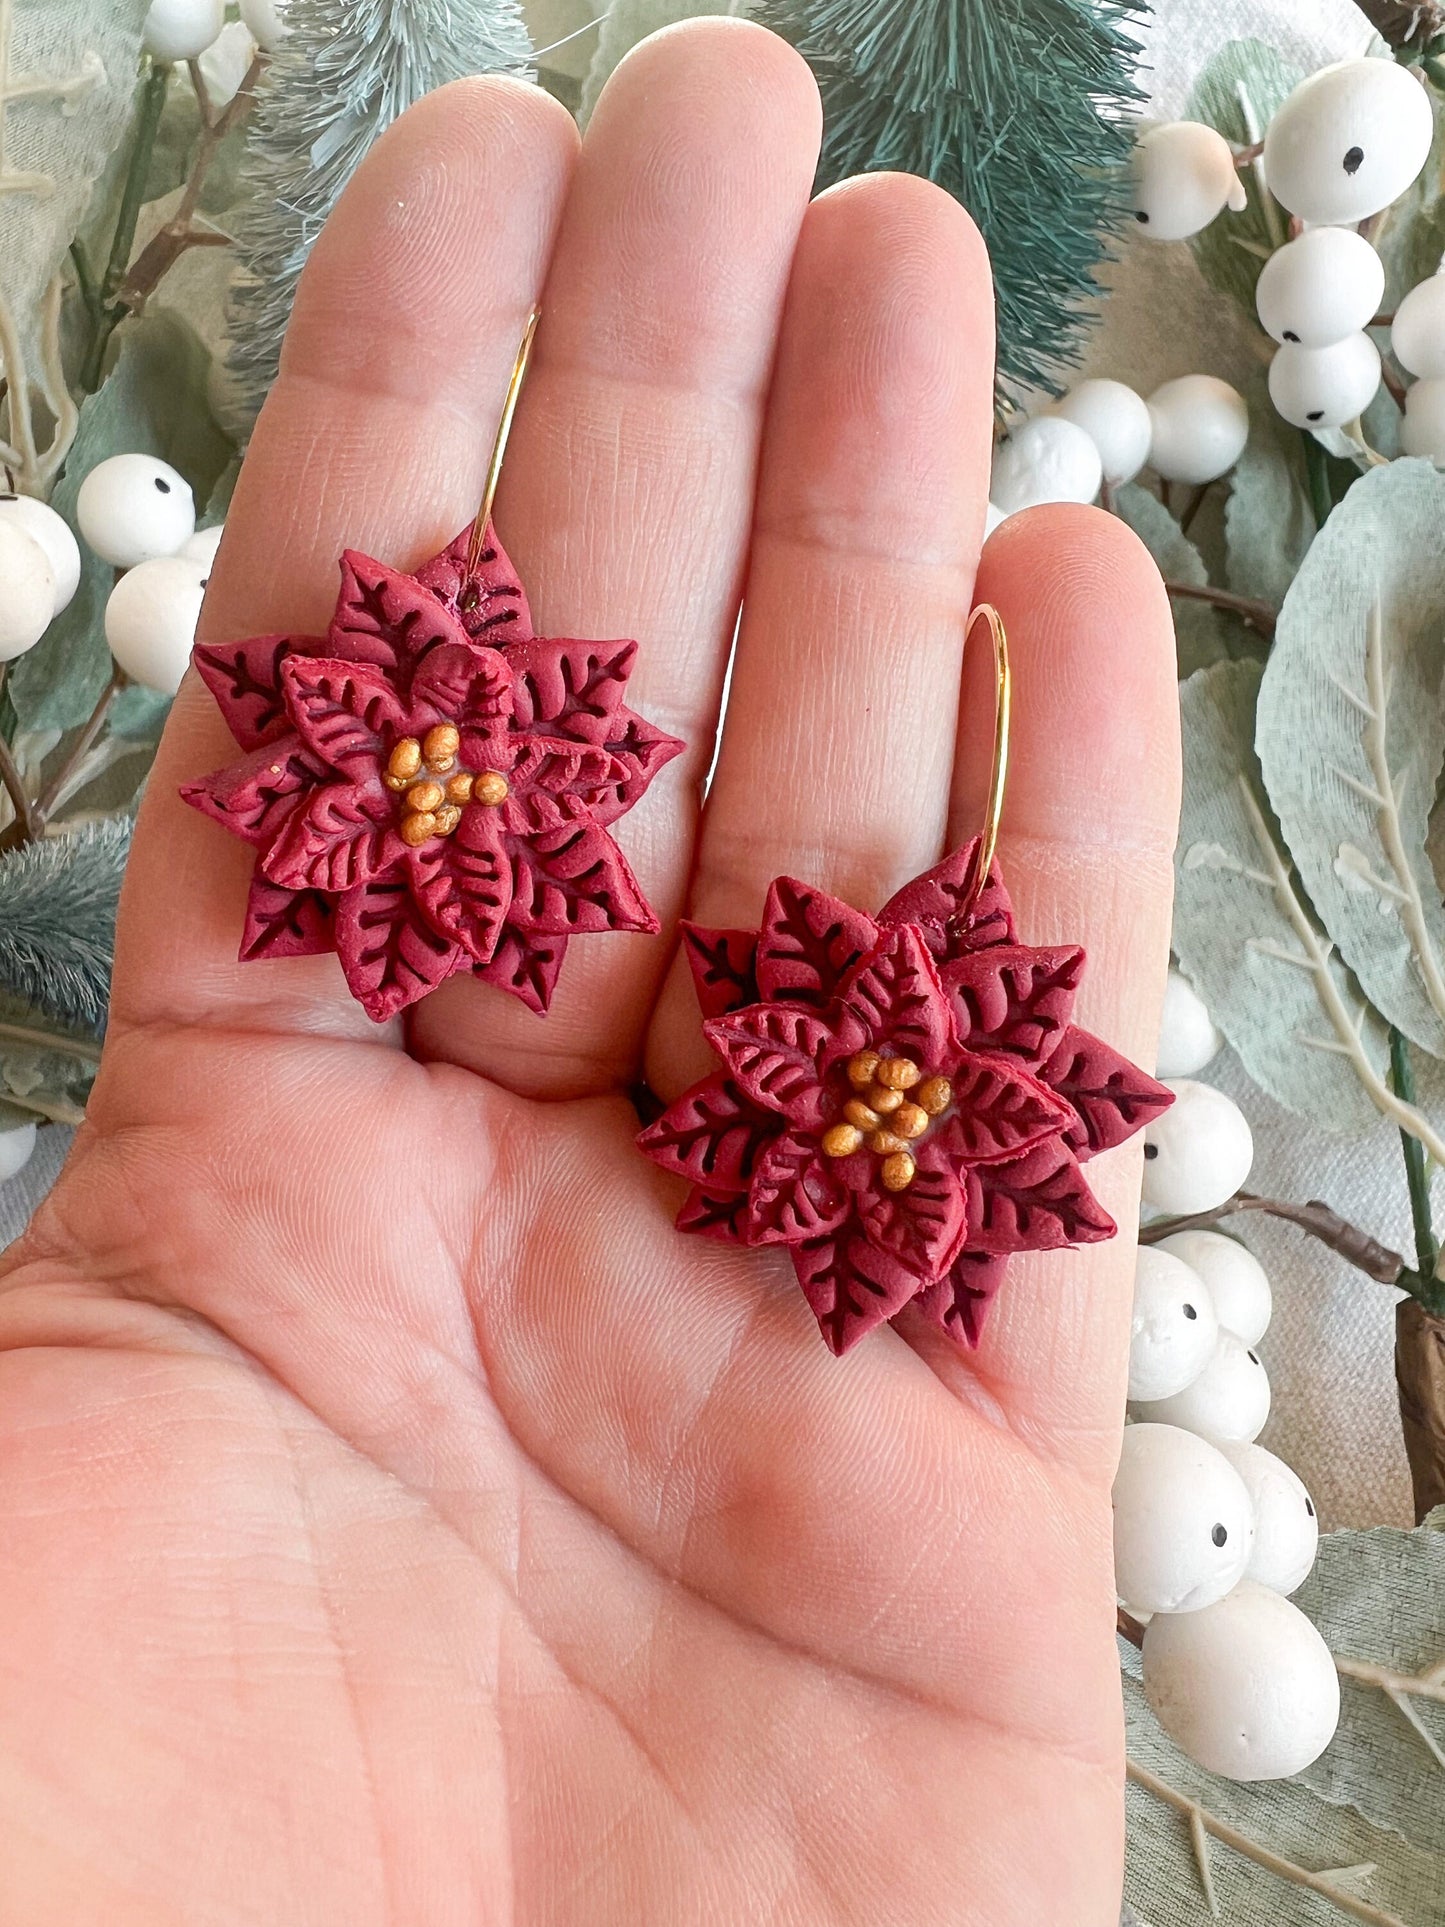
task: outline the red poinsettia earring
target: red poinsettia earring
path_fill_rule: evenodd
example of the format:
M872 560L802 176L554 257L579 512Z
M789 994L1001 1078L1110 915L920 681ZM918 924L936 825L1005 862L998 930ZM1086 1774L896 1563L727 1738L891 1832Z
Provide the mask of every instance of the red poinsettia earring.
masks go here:
M1069 1019L1086 957L1080 948L1023 945L994 857L1007 768L1010 680L1006 638L997 612L985 605L971 617L987 621L995 647L997 706L993 773L984 834L899 891L874 918L809 885L781 877L768 890L760 931L683 929L707 1037L724 1068L690 1089L639 1136L651 1160L692 1182L678 1227L737 1244L785 1246L826 1341L838 1354L910 1302L962 1343L975 1346L1010 1254L1107 1240L1117 1228L1089 1190L1080 1165L1137 1132L1172 1102L1171 1092Z
M607 828L640 798L659 769L684 748L622 701L637 649L634 641L553 640L534 634L525 594L491 527L492 501L538 318L532 314L515 363L476 520L443 552L409 575L351 551L341 558L341 592L327 636L276 634L196 647L194 657L245 757L182 790L183 798L259 851L239 951L244 961L337 951L350 990L374 1020L389 1018L459 971L509 991L539 1013L547 1010L570 936L613 929L656 933L661 926Z

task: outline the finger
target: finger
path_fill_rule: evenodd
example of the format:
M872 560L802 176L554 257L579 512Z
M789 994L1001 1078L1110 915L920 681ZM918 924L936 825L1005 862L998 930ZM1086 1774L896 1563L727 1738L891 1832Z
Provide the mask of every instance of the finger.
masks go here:
M992 371L992 309L986 253L973 225L954 199L915 177L877 174L820 197L807 215L791 280L766 435L743 619L719 763L704 818L690 914L703 923L756 926L769 881L794 873L870 910L939 856L945 827L963 640L986 504ZM675 973L655 1028L648 1070L658 1089L671 1092L708 1067L686 968Z
M539 89L486 79L441 90L402 118L359 171L320 238L302 280L279 376L253 435L203 614L202 636L218 639L285 629L324 633L335 601L338 557L349 546L408 567L444 546L474 508L495 418L523 323L541 283L577 140L569 116ZM209 694L190 676L174 708L148 788L123 897L112 1024L214 1020L372 1036L378 1033L351 999L334 956L240 964L236 956L254 853L180 802L177 786L239 755Z
M1015 677L1010 769L999 855L1023 942L1041 944L1080 943L1089 955L1075 1019L1136 1061L1152 1065L1167 956L1179 783L1178 706L1172 626L1167 599L1151 558L1124 524L1097 511L1057 505L1008 519L983 551L977 594L1000 609ZM1106 1475L1112 1471L1122 1413L1142 1151L1137 1141L1087 1164L1084 1176L1121 1228L1116 1240L1075 1251L1014 1257L976 1354L966 1358L941 1336L908 1332L963 1396L985 1397L1014 1423ZM991 664L987 647L973 653L965 682L951 838L955 845L978 830L986 794L994 709Z
M697 795L709 760L748 535L762 413L787 275L815 169L819 122L817 89L804 63L778 38L733 20L694 22L646 41L610 80L590 124L545 291L545 317L499 495L498 529L530 590L538 630L549 635L636 638L641 646L627 701L689 746L615 832L664 925L675 917L691 862ZM545 1027L516 1002L472 979L456 978L414 1012L411 1036L415 1053L479 1068L530 1094L567 1095L630 1081L669 946L655 938L614 935L573 940Z

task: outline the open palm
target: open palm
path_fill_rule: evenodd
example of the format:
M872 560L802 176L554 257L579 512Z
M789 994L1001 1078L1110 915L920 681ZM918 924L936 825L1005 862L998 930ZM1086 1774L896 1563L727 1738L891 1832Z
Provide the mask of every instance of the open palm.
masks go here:
M208 695L188 683L165 737L126 885L111 1034L90 1117L61 1182L9 1264L0 1306L0 1924L681 1927L694 1922L1103 1927L1117 1910L1123 1807L1107 1503L1122 1401L1129 1242L1017 1262L976 1355L926 1328L878 1331L841 1362L827 1352L785 1261L682 1238L670 1226L682 1187L637 1156L629 1088L674 1092L707 1067L691 991L666 939L579 939L546 1023L472 980L455 980L384 1031L348 1001L335 958L234 963L250 855L180 804L176 785L226 759L230 743ZM204 618L211 637L325 625L344 545L412 567L468 518L521 323L539 298L545 315L497 509L543 633L639 638L631 701L689 743L620 834L663 921L755 922L768 879L792 871L871 908L975 826L993 721L985 662L961 677L963 618L976 595L1001 607L1016 659L1015 772L1001 853L1025 941L1090 946L1081 1020L1139 1056L1150 1050L1166 941L1176 750L1168 609L1147 559L1121 524L1088 510L1040 510L1009 523L977 565L988 470L991 318L986 257L960 208L926 183L874 176L809 202L819 105L803 63L760 29L710 21L649 41L614 77L582 148L557 104L514 83L467 83L429 99L385 139L314 251L277 386L254 437ZM1127 1223L1138 1169L1131 1150L1090 1167L1105 1203ZM744 611L719 762L700 811L739 599Z

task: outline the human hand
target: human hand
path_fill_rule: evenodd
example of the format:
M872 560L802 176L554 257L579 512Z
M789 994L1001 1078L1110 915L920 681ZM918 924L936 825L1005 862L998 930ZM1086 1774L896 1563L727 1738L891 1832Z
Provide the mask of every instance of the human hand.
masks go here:
M681 1188L637 1155L628 1091L642 1075L669 1096L708 1067L691 990L664 940L579 939L545 1024L475 981L453 980L392 1029L375 1029L346 995L335 957L238 966L233 961L251 855L181 804L176 786L234 754L209 695L189 679L152 778L125 892L110 1036L89 1119L60 1183L8 1264L0 1310L0 1622L6 1627L0 1923L516 1924L521 1927L1113 1925L1122 1856L1122 1740L1114 1643L1109 1490L1121 1419L1133 1241L1016 1261L976 1355L919 1326L830 1357L783 1257L685 1240L670 1225ZM1122 524L1089 510L1039 510L1009 522L976 569L989 466L991 308L984 250L956 203L918 180L875 176L808 203L819 103L803 63L759 29L714 20L650 41L615 76L582 147L556 102L508 82L467 83L426 101L380 144L314 252L278 383L253 440L203 621L210 637L325 625L345 545L412 567L470 515L517 336L535 299L545 315L496 511L543 633L639 638L630 701L689 743L619 834L663 922L755 923L768 880L791 871L871 908L976 827L993 711L985 650L969 668L955 756L962 627L975 598L1003 611L1018 689L1002 861L1025 941L1088 944L1081 1020L1135 1056L1152 1050L1167 939L1178 728L1168 607L1150 562ZM1127 1225L1139 1182L1136 1147L1089 1167L1104 1203ZM747 599L717 779L699 815L738 600Z

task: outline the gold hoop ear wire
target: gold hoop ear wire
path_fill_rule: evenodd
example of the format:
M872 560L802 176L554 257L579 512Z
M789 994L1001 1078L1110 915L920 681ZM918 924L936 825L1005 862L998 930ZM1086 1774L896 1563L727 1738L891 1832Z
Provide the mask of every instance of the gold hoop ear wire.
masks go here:
M1003 809L1009 758L1011 697L1011 674L1006 631L996 607L986 603L974 607L965 626L965 649L978 621L986 622L992 639L995 675L995 717L991 774L984 819L967 890L955 918L960 921L968 916L981 896L994 858Z
M486 473L481 501L471 532L467 562L468 579L475 575L481 562L486 530L491 518L503 460L521 390L523 385L540 316L540 308L533 308L526 323L511 373Z

